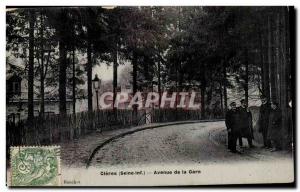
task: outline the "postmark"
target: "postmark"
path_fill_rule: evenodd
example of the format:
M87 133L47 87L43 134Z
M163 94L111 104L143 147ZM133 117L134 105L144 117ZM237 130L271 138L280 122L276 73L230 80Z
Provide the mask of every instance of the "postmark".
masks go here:
M21 146L19 147L10 147L11 155L11 186L60 186L60 146Z

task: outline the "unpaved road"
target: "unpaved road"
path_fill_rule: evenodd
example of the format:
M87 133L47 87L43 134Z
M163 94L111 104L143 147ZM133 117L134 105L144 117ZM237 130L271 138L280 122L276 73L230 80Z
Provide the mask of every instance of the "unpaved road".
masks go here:
M231 163L253 161L270 161L279 159L283 159L292 162L291 153L283 152L278 152L272 153L264 149L257 148L253 149L245 148L243 154L233 154L227 151L226 145L226 138L224 122L208 122L206 123L199 123L180 125L175 125L141 131L140 131L116 140L106 145L97 152L91 162L91 166L101 167L112 166L134 166L154 164L187 164L220 163ZM247 146L246 142L243 144Z

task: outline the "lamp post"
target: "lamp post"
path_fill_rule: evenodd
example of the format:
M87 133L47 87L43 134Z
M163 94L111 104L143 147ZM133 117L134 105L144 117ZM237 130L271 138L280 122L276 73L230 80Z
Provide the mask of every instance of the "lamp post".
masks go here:
M96 94L97 110L99 110L99 105L98 96L98 92L100 88L101 83L101 79L97 77L99 76L96 74L93 80L92 79L94 89L95 89Z

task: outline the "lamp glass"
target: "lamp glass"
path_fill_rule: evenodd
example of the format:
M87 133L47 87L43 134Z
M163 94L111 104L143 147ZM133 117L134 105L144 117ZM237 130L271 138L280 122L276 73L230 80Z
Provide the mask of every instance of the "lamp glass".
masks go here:
M100 88L101 83L101 79L98 78L98 75L95 75L95 78L92 80L94 89L97 90Z

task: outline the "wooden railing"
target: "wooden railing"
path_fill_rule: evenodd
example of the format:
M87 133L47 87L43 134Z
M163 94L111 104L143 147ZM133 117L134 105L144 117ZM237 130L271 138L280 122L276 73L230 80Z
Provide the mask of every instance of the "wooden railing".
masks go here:
M46 145L75 139L87 134L90 134L94 132L100 132L108 130L126 128L143 124L165 122L192 120L197 120L201 119L200 111L195 110L173 109L159 109L137 110L138 111L130 110L101 110L90 113L86 112L82 112L74 114L69 114L64 116L60 115L49 115L42 117L35 117L31 123L21 121L17 123L7 122L7 129L9 145L33 145L31 144L40 145ZM23 139L18 139L20 136ZM17 136L18 138L12 138Z

